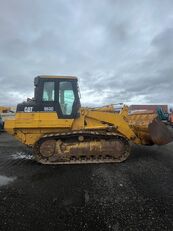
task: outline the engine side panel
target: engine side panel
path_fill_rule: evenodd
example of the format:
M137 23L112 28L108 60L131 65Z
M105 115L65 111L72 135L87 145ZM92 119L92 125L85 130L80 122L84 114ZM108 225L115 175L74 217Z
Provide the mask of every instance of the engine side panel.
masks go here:
M5 125L5 129L8 133L13 135L23 143L27 145L33 145L39 138L40 137L47 133L65 131L71 128L74 119L59 119L56 112L34 112L36 113L31 112L25 113L27 112L20 112L16 113L15 119L6 121Z

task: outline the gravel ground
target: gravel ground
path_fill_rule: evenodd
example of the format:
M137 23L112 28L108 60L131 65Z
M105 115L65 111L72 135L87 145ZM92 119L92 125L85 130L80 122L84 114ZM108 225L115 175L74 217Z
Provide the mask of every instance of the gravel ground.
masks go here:
M128 230L173 230L173 144L160 147L156 146L151 147L133 146L130 158L126 161L120 164L102 164L51 166L47 166L36 163L32 158L32 152L4 133L0 135L0 230L58 230L83 231L88 230L111 231Z

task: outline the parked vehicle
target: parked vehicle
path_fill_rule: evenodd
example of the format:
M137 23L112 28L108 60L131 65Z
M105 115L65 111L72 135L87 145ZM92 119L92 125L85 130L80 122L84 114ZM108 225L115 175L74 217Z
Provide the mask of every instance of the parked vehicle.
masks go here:
M3 131L4 125L4 123L2 119L2 116L0 114L0 132Z

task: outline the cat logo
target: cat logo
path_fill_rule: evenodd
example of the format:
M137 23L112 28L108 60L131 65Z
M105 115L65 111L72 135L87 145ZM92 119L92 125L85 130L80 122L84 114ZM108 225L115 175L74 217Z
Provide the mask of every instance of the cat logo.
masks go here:
M24 112L32 112L33 111L33 107L25 107L24 110Z

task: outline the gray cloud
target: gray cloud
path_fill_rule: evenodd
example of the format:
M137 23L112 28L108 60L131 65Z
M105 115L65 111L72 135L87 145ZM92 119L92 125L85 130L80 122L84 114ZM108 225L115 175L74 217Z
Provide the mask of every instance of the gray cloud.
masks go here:
M119 0L105 0L101 1L97 0L82 1L54 0L50 1L40 0L35 1L17 0L1 1L0 17L0 104L14 105L26 97L31 97L33 90L33 77L41 74L77 75L81 86L82 100L83 104L104 104L121 102L136 103L172 103L173 95L172 87L173 81L173 8L173 2L170 0L149 0L143 1L131 0L127 1Z

